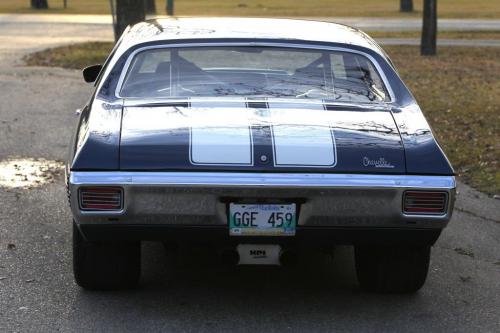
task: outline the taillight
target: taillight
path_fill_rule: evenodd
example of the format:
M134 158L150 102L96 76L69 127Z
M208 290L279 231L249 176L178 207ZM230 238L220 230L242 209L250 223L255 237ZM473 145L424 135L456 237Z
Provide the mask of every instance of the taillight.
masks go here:
M116 187L81 187L79 191L80 208L83 210L97 210L95 211L121 210L123 206L123 189Z
M413 214L418 214L441 215L446 213L447 201L447 192L421 191L407 191L404 193L403 204L403 209L404 213Z

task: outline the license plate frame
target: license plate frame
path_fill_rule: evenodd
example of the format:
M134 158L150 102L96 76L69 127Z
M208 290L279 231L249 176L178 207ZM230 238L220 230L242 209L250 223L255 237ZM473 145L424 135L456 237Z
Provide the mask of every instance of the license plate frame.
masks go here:
M230 202L228 209L228 223L230 236L295 236L296 232L297 218L297 205L294 203L237 203Z

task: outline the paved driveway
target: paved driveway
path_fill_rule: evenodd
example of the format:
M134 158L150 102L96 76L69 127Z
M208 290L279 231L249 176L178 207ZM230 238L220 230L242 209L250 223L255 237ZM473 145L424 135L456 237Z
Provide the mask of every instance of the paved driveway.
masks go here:
M211 260L200 253L183 254L181 260L176 261L173 255L165 253L158 243L144 243L142 288L128 292L86 292L77 287L73 281L71 267L71 219L60 170L51 170L51 176L30 189L0 187L0 332L80 331L115 332L137 331L144 332L166 331L183 332L323 332L344 331L367 332L428 332L432 331L475 332L500 332L500 202L460 184L456 212L451 222L434 248L428 283L414 296L364 294L358 290L353 269L352 248L340 247L333 262L327 256L291 271L272 268L225 269L211 264ZM56 69L24 68L17 60L25 50L47 46L44 42L21 45L13 40L2 46L0 61L0 163L10 158L42 158L47 160L64 161L67 145L75 121L74 110L83 104L91 92L91 87L83 83L78 72Z
M422 19L418 18L400 18L394 17L382 18L360 17L295 17L297 18L335 22L348 25L367 30L391 30L395 31L406 30L420 30L422 26ZM39 24L82 24L105 25L110 25L112 21L110 15L47 14L43 15L35 14L0 14L0 22L8 23ZM467 31L476 30L500 30L500 19L440 19L438 21L438 30L463 30ZM151 16L150 18L157 17L159 18L167 16Z
M0 62L20 64L18 55L24 53L57 45L90 41L113 41L113 36L110 15L75 15L53 14L40 15L26 14L0 14ZM414 30L421 30L421 19L374 18L310 18L350 25L365 30L385 30L389 31ZM500 30L500 20L470 19L466 20L442 19L439 24L439 30ZM500 40L472 40L438 39L438 45L500 47ZM418 38L382 38L377 41L383 45L419 45L420 41Z

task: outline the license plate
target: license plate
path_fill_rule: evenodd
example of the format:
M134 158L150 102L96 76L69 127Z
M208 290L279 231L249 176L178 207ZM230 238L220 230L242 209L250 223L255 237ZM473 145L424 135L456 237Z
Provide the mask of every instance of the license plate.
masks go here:
M230 203L229 208L229 230L231 236L294 236L296 228L296 204L240 204Z

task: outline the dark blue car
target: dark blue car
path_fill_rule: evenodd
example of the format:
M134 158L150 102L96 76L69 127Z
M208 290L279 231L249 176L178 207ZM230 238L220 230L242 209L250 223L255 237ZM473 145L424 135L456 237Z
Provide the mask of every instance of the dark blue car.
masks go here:
M171 244L209 243L218 249L223 262L231 264L291 265L305 252L313 249L328 250L339 244L354 244L358 280L364 290L380 292L415 292L425 283L431 248L450 219L454 204L456 184L453 171L414 98L403 83L387 55L373 40L361 31L338 24L300 20L225 18L178 18L143 22L128 28L103 66L92 66L83 70L86 81L95 83L95 93L81 112L67 167L67 185L74 221L74 271L77 284L88 289L111 289L135 287L140 280L141 240L156 240Z

